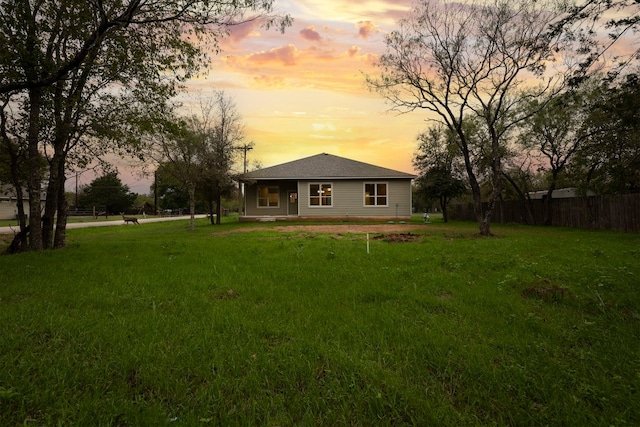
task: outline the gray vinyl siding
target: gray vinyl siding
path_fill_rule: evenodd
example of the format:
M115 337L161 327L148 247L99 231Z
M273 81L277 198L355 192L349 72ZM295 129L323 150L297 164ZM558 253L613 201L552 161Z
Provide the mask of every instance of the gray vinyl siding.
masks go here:
M354 217L373 217L377 216L388 217L411 217L411 187L409 179L382 179L360 180L335 180L327 179L323 180L299 181L299 215L305 217L319 216ZM373 183L387 183L388 201L386 207L364 205L364 182ZM309 183L332 183L332 206L328 207L309 206Z
M17 203L14 198L14 200L2 199L0 202L0 220L15 220L17 213ZM28 216L29 213L29 203L25 201L23 204L25 212Z
M297 183L296 181L261 181L257 184L245 186L246 196L246 215L253 216L287 216L288 191L292 190L295 191ZM279 207L259 207L257 189L258 185L273 185L278 186L279 194Z
M411 214L411 179L403 179L333 180L329 178L327 179L294 181L288 180L265 180L245 187L246 197L246 216L288 216L288 191L298 191L298 217L335 217L339 218L358 217L368 217L409 218ZM364 187L364 183L387 183L387 206L364 206ZM330 183L332 187L332 206L309 206L309 183ZM258 207L257 185L277 185L279 190L279 207Z
M17 209L15 202L11 202L7 200L0 200L0 220L10 220L8 219L14 220Z

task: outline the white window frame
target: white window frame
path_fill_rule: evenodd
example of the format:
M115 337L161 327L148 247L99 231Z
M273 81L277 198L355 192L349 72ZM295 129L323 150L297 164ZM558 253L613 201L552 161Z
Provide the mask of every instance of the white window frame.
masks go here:
M367 181L363 183L363 207L366 208L389 207L389 183L384 181ZM383 196L378 195L378 185L384 184L386 189L386 193L384 196L386 200L386 204L378 204L378 198ZM367 185L374 185L375 192L373 195L369 195L369 197L373 197L374 204L367 204L367 196L366 189Z
M276 209L280 207L280 191L278 185L258 185L256 189L256 205L258 209ZM269 205L269 194L271 194L268 190L273 188L276 189L278 197L277 198L277 202L275 206ZM260 204L261 197L260 196L260 189L266 187L267 189L267 199L266 197L267 205L262 207Z
M307 200L309 208L332 208L334 199L334 187L332 182L308 182L308 196ZM330 204L322 205L323 196L312 196L311 191L311 185L319 185L321 190L326 185L330 186L331 192L330 198L331 202ZM317 197L320 203L318 205L314 205L311 203L312 197Z

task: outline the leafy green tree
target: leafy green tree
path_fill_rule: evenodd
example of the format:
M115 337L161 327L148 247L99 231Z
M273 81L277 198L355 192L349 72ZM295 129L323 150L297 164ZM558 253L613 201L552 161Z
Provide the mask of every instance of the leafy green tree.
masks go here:
M82 194L79 199L79 203L86 208L95 207L99 209L104 209L109 213L117 213L126 211L132 207L137 195L129 191L129 187L123 184L117 175L117 172L111 172L97 178L84 188Z
M154 190L158 205L155 209L159 210L172 209L181 207L185 207L189 205L189 195L184 186L180 181L176 179L169 169L171 167L166 163L162 163L158 165L155 175Z
M598 89L590 85L585 85L579 88L565 92L552 99L543 109L539 109L538 102L534 101L532 107L537 112L523 122L521 127L522 131L519 141L521 146L535 157L538 161L538 171L548 176L547 193L544 199L544 225L551 225L553 214L553 193L563 175L569 166L575 155L588 140L604 130L600 127L587 125L589 112L594 96Z
M64 246L66 219L64 192L64 171L71 156L81 160L103 151L135 153L136 134L150 127L150 117L165 114L167 103L183 82L208 63L202 40L217 48L217 40L225 35L229 26L250 19L262 19L266 26L290 24L290 17L272 16L273 0L257 2L250 0L228 2L189 0L179 2L167 0L154 1L140 0L110 1L0 0L0 99L3 111L26 154L27 186L30 202L30 249L37 250L50 246L53 213L59 214L54 246ZM37 165L42 152L49 153L49 169L47 179ZM46 178L47 190L45 213L40 212L40 191Z
M149 143L147 155L163 166L162 170L171 176L181 184L188 194L190 217L190 229L195 230L195 209L196 191L202 175L202 166L206 145L206 140L202 134L198 132L198 122L196 118L191 118L184 120L175 118L173 122L167 122L160 130L156 131Z
M604 87L597 91L598 96L594 98L588 115L585 119L585 127L590 136L575 154L575 158L569 168L569 173L582 191L591 190L599 194L618 194L640 192L640 75L630 74L625 77L623 81L618 84Z
M440 206L444 222L448 222L448 204L452 199L461 195L466 191L464 183L459 177L461 155L453 141L455 137L444 125L434 125L425 132L418 136L419 146L413 161L414 167L420 172L416 182L417 191L427 200L437 200Z

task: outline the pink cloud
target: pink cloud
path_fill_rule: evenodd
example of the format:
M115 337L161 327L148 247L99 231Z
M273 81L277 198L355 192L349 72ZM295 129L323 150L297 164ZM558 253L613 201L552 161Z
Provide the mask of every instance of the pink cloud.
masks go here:
M347 52L349 57L353 58L354 57L358 55L358 54L361 50L361 48L357 46L351 46L353 47L349 48Z
M364 40L368 39L371 35L377 32L377 31L373 22L369 21L361 21L357 23L358 29L358 36Z
M300 31L300 33L305 40L314 41L321 41L322 37L320 35L315 29L313 25L310 25L310 26Z
M229 44L233 46L237 45L245 39L249 38L261 24L260 22L256 21L249 21L236 25L230 26L228 36L224 40Z

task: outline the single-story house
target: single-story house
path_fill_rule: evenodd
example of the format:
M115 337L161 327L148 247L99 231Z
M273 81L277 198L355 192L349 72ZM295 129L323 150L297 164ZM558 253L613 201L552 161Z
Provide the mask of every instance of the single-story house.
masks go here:
M412 199L411 182L415 175L323 153L317 155L262 169L243 174L240 179L245 185L244 199L245 213L241 220L305 219L338 219L343 220L358 219L399 220L410 220L412 209Z

